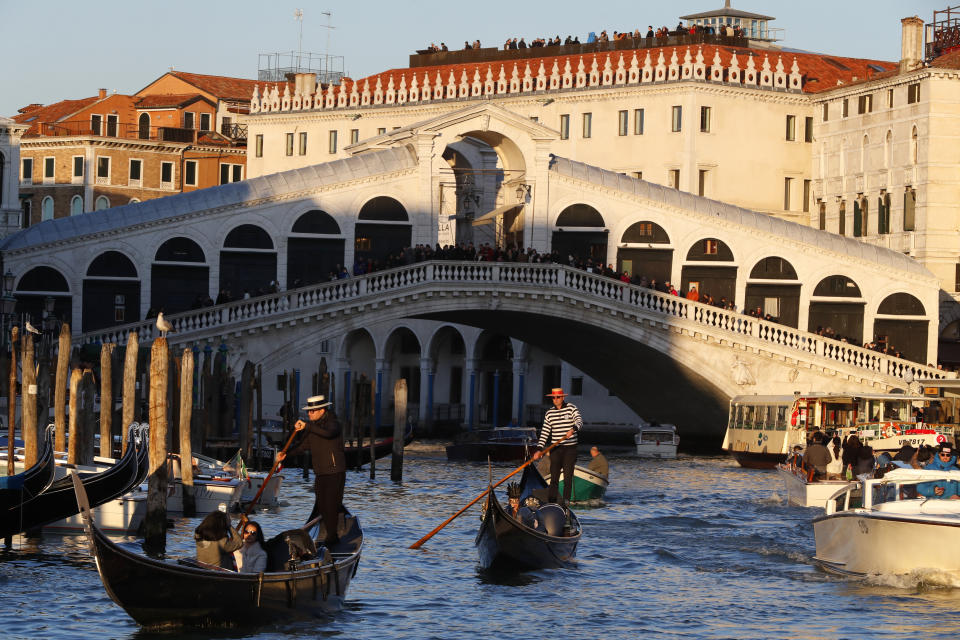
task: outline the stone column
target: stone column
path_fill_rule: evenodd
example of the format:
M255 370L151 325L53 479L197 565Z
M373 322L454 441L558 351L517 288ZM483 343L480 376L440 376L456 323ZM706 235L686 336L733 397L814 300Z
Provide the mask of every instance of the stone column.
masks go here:
M466 419L468 428L473 429L475 422L476 392L477 359L468 357L465 361L466 374L465 379L467 386L465 397L467 402L466 411Z
M376 385L373 411L374 415L374 423L376 427L380 428L382 419L382 404L383 386L389 376L385 375L386 371L387 363L386 359L380 358L376 358L376 372L375 377Z
M435 365L433 359L428 357L420 358L420 383L419 414L418 418L420 423L428 426L432 426L433 407L433 392L434 370Z
M524 413L525 391L525 377L528 365L526 361L519 357L515 356L512 362L513 368L513 397L517 399L512 414L513 421L518 425L523 426L525 418Z

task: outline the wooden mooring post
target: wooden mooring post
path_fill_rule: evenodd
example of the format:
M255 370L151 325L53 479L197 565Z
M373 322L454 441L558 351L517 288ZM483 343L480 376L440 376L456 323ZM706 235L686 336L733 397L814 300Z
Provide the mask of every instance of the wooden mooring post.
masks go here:
M125 452L128 444L127 440L129 427L134 421L136 398L136 390L138 355L138 336L137 332L131 332L128 337L125 356L123 376L122 394L121 455Z
M55 451L65 451L65 435L67 426L66 421L67 387L70 376L69 367L71 344L70 326L66 322L61 327L58 344L57 365L55 375L54 412L55 420Z
M147 508L144 525L145 546L153 551L161 552L165 551L166 502L168 482L167 447L167 395L169 364L168 345L165 337L159 337L153 340L150 363L149 416L150 431L149 444L149 466Z
M81 442L81 438L78 430L82 427L78 424L80 415L79 406L79 387L82 374L81 369L75 368L70 372L69 387L69 421L68 425L69 441L67 452L67 462L70 464L79 464L79 455Z
M370 409L368 413L370 441L370 472L369 476L371 480L375 479L376 469L376 452L375 448L376 432L376 422L375 418L376 414L375 404L376 400L376 387L377 381L375 378L370 381L370 394L369 405Z
M393 443L391 467L391 480L397 482L402 480L403 457L405 428L407 417L407 385L406 380L402 378L396 381L394 391L394 420Z
M23 351L21 373L21 436L24 442L24 469L29 468L36 463L38 456L37 401L36 370L34 360L34 344L31 334L25 334L21 342Z
M113 458L112 421L113 411L112 361L115 345L111 343L101 345L101 355L100 359L101 371L100 404L100 456ZM125 429L121 426L121 432Z
M193 406L193 384L194 366L193 351L187 347L183 353L181 361L179 429L181 480L183 491L183 513L185 517L192 517L196 515L196 509L193 474L191 430Z
M10 334L10 363L8 397L8 452L7 475L11 476L15 474L15 428L17 388L17 369L18 327L12 327ZM12 547L12 535L5 537L4 543L7 548Z

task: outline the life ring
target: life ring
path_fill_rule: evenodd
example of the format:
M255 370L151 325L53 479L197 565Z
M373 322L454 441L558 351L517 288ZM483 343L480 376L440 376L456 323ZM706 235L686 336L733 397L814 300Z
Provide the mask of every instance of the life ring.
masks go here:
M938 434L936 438L936 440L938 443L942 443L946 441L946 437L944 435L940 434Z

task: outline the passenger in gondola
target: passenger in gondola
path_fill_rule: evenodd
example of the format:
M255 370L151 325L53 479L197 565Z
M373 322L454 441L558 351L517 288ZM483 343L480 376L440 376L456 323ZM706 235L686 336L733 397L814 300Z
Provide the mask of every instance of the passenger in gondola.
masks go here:
M223 568L233 570L234 566L233 552L241 548L243 542L240 535L232 529L229 517L225 512L217 510L207 515L195 530L195 537L198 561Z
M254 521L248 519L240 531L243 543L242 547L234 552L234 557L238 572L243 573L260 573L266 570L267 564L267 554L265 548L265 540L260 525Z
M522 489L519 483L510 483L507 488L507 493L509 502L509 506L507 510L508 515L519 521L526 526L536 528L538 524L535 511L531 507L526 504L521 504L520 500L522 493ZM528 498L526 502L538 503L535 498Z

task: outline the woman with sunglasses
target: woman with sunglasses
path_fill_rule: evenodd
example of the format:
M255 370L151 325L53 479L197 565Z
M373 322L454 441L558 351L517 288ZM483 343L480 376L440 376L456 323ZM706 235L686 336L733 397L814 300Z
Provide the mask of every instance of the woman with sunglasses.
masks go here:
M243 544L241 548L234 552L238 573L260 573L266 570L267 562L267 554L264 547L265 541L260 525L253 521L247 520L241 530Z

